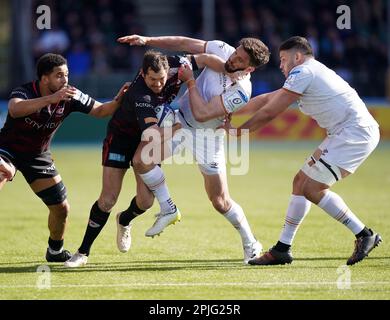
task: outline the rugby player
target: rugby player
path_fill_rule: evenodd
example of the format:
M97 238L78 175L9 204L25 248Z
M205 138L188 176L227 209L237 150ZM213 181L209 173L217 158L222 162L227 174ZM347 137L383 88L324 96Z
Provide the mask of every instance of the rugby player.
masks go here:
M225 217L240 234L244 251L244 264L250 259L259 256L262 250L262 244L254 237L244 212L240 205L231 198L229 193L226 174L226 164L224 150L224 132L216 129L223 124L225 117L245 106L251 95L250 73L269 62L270 53L266 45L258 39L250 38L243 38L236 49L224 42L219 40L209 41L178 36L148 37L137 35L130 35L117 39L122 43L141 46L146 45L171 50L188 52L192 54L207 53L216 55L226 62L224 67L227 73L216 72L209 68L205 68L196 80L192 80L187 83L190 87L196 86L199 91L203 106L196 108L192 108L191 104L198 101L191 100L188 89L179 101L179 117L182 128L181 133L185 139L183 143L173 146L173 152L179 152L182 147L186 148L192 152L204 178L205 189L214 208ZM146 236L154 236L160 233L178 217L173 214L159 214L153 226L146 232ZM160 169L156 166L151 170L145 173L146 165L144 171L140 176L146 184L155 185L160 189L166 187L158 184L163 175ZM209 144L204 142L213 139L215 143ZM165 194L162 189L159 194ZM234 74L234 79L230 76Z
M47 262L64 262L72 256L69 251L63 249L64 236L69 210L66 189L61 177L54 164L50 150L50 143L56 131L71 112L81 112L96 117L103 117L113 114L119 105L120 100L128 85L123 86L114 100L103 104L97 101L68 84L69 73L66 59L60 55L49 53L39 58L37 65L37 80L30 82L12 90L9 99L6 122L0 132L0 157L1 167L8 167L8 174L1 169L0 182L0 189L7 181L11 181L16 171L20 171L33 191L45 204L49 210L48 227L50 233L46 255Z
M356 237L354 251L347 261L347 265L352 265L364 259L381 241L381 236L367 227L352 211L338 194L330 191L330 187L335 183L354 173L373 151L376 147L380 139L379 126L355 90L337 74L314 58L312 49L306 38L295 36L282 43L280 47L280 68L286 79L283 88L270 93L255 97L247 104L259 110L246 122L237 129L232 131L228 121L224 127L231 133L241 135L241 130L248 129L252 131L257 130L279 115L293 103L297 101L300 110L315 120L319 126L327 130L327 137L307 160L294 178L291 198L288 207L284 226L278 242L270 250L260 257L248 262L254 265L278 265L292 262L291 246L298 228L309 211L312 203L324 210L329 215L348 228Z
M144 56L142 68L126 93L120 106L115 113L108 124L106 137L104 141L102 154L103 176L103 184L100 196L91 208L89 220L82 243L78 250L69 261L65 262L65 266L72 268L81 267L87 264L89 254L93 243L105 225L112 209L116 203L121 190L123 179L127 171L133 164L133 157L137 149L141 149L147 144L143 141L142 136L149 136L148 132L158 133L160 142L170 139L175 132L181 127L180 123L175 123L171 130L165 130L158 126L157 111L162 105L171 103L176 96L182 83L178 78L179 68L184 64L190 65L195 68L202 68L206 65L221 69L221 60L210 55L182 56L167 56L155 51L147 51ZM152 186L145 184L138 174L135 174L136 184L136 196L132 199L129 208L116 215L117 231L117 247L122 252L126 252L130 249L132 220L143 213L153 205L155 191ZM159 183L165 185L168 204L172 214L180 220L180 212L172 200L163 178Z

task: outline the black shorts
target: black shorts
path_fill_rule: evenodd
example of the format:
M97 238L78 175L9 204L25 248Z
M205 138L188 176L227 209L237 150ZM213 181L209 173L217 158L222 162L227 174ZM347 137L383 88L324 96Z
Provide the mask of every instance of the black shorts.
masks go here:
M29 185L36 180L39 179L51 178L56 176L59 174L55 167L50 151L47 151L40 154L34 155L29 155L17 153L11 151L0 147L0 155L3 159L8 160L15 166L17 170L21 172Z
M120 135L116 135L112 133L108 133L103 143L102 158L102 165L108 167L127 169L132 165L132 159L141 141L141 136L132 137Z

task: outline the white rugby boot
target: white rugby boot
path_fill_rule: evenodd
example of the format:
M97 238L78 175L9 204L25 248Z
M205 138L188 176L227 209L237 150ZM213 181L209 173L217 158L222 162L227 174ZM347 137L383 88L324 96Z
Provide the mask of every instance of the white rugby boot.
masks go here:
M157 218L152 227L146 231L145 236L149 237L153 237L162 233L164 229L168 226L172 224L175 224L181 220L181 216L180 212L178 208L173 212L171 213L161 213L156 214L156 218Z
M256 258L260 257L261 253L263 248L261 243L258 241L256 241L252 243L244 246L244 264L248 264L248 261Z
M84 254L82 254L77 251L69 260L64 263L64 267L71 268L83 267L84 266L87 264L88 256Z
M132 224L131 222L128 226L124 226L119 223L119 219L121 214L121 212L116 215L117 233L117 246L120 252L125 253L130 249L131 245L131 230Z

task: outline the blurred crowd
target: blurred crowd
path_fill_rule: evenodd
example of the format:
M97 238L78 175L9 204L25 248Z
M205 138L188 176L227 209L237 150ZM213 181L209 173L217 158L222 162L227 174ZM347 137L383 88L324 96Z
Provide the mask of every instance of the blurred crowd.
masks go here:
M62 54L67 58L71 75L76 77L91 73L104 75L108 73L132 69L136 68L143 54L143 50L132 50L127 46L117 44L116 39L120 36L135 33L143 33L142 26L136 22L137 12L132 0L99 0L95 1L89 0L80 1L76 0L52 1L35 1L34 9L39 5L48 5L51 9L51 29L41 31L33 27L34 32L33 47L35 60L45 52L54 52Z
M293 35L300 35L308 38L318 59L335 70L354 86L362 95L383 96L385 88L385 75L388 64L387 57L387 16L386 0L355 0L351 1L343 0L291 0L287 1L273 0L262 1L256 0L216 0L217 26L217 38L222 39L231 44L235 44L240 38L250 36L261 38L270 47L272 55L268 68L278 68L278 47L282 41ZM191 20L192 32L195 34L199 33L202 27L202 16L198 9L201 4L202 0L183 0L182 4ZM338 30L336 23L341 14L335 13L339 5L348 5L351 10L351 29Z
M301 35L307 37L313 46L316 57L321 61L334 69L355 87L364 96L385 96L385 75L388 64L387 57L387 39L386 0L314 0L310 1L298 0L283 1L277 0L216 0L216 38L235 45L240 38L250 36L261 38L271 48L272 56L265 74L278 72L278 47L282 41L293 35ZM89 0L79 1L75 0L57 1L36 1L36 4L48 4L52 9L52 30L42 31L35 30L34 47L35 58L48 51L60 52L67 57L72 75L83 75L91 72L103 74L126 70L133 70L138 66L144 50L116 44L115 40L118 36L135 33L144 34L143 28L137 21L137 10L133 0ZM181 14L185 14L193 37L202 37L202 0L181 0ZM338 30L336 23L338 16L336 10L339 5L348 5L351 10L351 29Z

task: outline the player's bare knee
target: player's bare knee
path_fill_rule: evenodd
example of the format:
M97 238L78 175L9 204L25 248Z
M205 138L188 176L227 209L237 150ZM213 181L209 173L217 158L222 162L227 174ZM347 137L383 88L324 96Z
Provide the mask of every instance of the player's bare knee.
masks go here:
M70 206L68 202L66 201L64 201L64 202L53 207L54 208L50 211L52 212L58 217L65 219L68 217L70 210Z
M229 200L222 196L216 196L211 198L211 201L214 207L219 213L223 214L227 212L230 208L231 204Z
M141 153L136 153L133 158L132 160L132 164L135 171L139 172L143 172L148 169L148 167L142 160Z
M111 193L111 194L102 195L99 199L98 202L99 207L102 211L106 212L110 212L115 205L117 201L118 197L117 195Z

